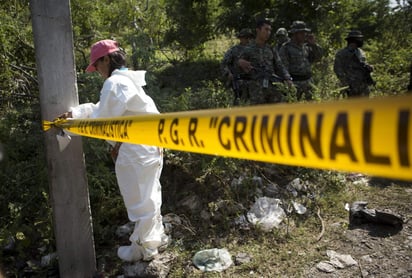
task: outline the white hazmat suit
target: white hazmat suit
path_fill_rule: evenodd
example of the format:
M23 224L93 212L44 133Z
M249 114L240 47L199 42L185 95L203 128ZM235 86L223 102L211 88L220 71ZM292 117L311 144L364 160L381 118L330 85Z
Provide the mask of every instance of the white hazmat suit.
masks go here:
M118 250L118 254L121 259L126 261L149 260L158 252L158 247L165 244L167 240L162 222L161 209L162 200L160 179L163 163L162 148L152 146L122 143L115 164L115 169L117 180L127 211L129 219L135 223L135 228L130 238L131 246L121 246ZM110 77L105 80L100 95L100 100L97 104L87 103L71 108L72 118L96 118L126 116L144 114L159 113L151 97L146 94L142 86L146 85L145 78L145 71L132 71L125 68L113 71ZM115 142L108 142L113 146Z

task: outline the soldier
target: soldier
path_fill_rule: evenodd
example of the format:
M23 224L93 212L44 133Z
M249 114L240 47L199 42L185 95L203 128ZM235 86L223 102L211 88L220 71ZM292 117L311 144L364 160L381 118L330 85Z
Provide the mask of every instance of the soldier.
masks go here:
M357 30L354 30L349 32L348 36L344 39L347 41L347 46L336 53L334 64L334 71L340 81L342 86L349 86L346 90L348 97L361 96L369 96L370 92L369 86L375 84L370 75L373 70L373 67L367 63L365 55L361 48L363 45L363 36L361 32Z
M282 45L287 42L290 41L287 30L284 28L282 27L278 29L275 34L276 40L276 44L274 48L279 52Z
M271 33L271 22L266 19L257 20L256 29L256 35L255 40L250 43L244 50L239 59L239 65L250 79L249 86L249 100L250 104L276 103L284 100L282 93L274 86L273 82L282 82L282 81L291 85L290 76L286 69L284 67L277 52L274 52L272 48L267 43ZM279 72L280 76L276 76L274 72Z
M290 74L297 91L297 96L298 100L302 99L303 95L306 100L312 100L313 98L312 86L313 82L311 64L319 60L323 55L323 49L316 43L314 35L310 34L311 30L307 28L305 22L301 21L294 21L289 32L291 35L291 40L283 44L279 53L283 63Z
M231 87L234 92L234 104L237 105L240 99L245 99L248 94L247 80L243 80L242 72L238 65L238 61L239 57L245 46L249 44L250 40L254 38L252 31L248 28L244 28L236 35L239 40L239 44L232 47L224 54L223 60L221 64L223 75L227 81L227 84Z

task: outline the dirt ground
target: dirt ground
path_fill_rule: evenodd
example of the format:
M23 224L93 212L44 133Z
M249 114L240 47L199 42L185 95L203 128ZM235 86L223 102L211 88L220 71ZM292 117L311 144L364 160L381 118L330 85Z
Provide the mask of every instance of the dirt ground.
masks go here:
M296 235L296 231L292 229L291 233L295 236L295 240L301 240L302 244L289 242L289 243L272 242L269 236L261 242L261 246L239 246L242 239L238 238L238 244L229 248L234 258L241 251L252 257L251 262L243 265L234 265L220 273L202 273L193 266L190 261L190 255L182 254L184 258L171 263L172 270L167 277L296 277L323 278L360 277L365 278L412 277L412 183L408 183L377 179L372 179L363 176L347 184L347 189L352 200L368 202L367 209L371 211L385 211L401 217L403 222L402 226L398 226L369 223L350 225L349 217L336 216L336 203L322 213L324 232L320 240L311 244L302 243L317 237L319 231L318 227L310 233ZM328 256L329 250L351 259L354 265L346 266L333 265L333 261ZM319 262L333 267L330 273L319 269ZM290 258L294 256L285 255L288 261L282 261L281 256L286 253L297 254L306 258ZM339 209L344 210L344 201ZM278 251L273 251L273 246L277 246ZM309 217L316 217L316 213Z
M172 268L164 277L260 277L258 278L275 277L343 278L350 277L375 278L398 277L412 277L412 183L407 183L388 180L376 179L361 176L356 179L348 182L346 189L351 201L366 201L368 211L385 211L401 217L403 222L402 226L397 226L369 223L350 225L349 214L344 212L344 205L347 200L341 199L337 196L333 203L322 212L324 232L320 240L313 243L313 239L319 237L320 225L300 235L296 227L291 229L291 234L294 239L282 241L282 230L278 236L277 242L270 234L258 236L256 241L250 240L250 244L240 244L246 240L239 237L235 245L230 245L229 241L223 240L223 246L228 246L233 258L240 252L244 252L251 257L251 261L242 265L233 265L228 269L220 273L201 273L191 262L192 252L184 252L177 255L178 259L165 264ZM346 266L336 265L327 255L331 250L343 256L350 258L353 265ZM321 262L331 267L330 272L318 269ZM315 212L308 217L319 223ZM295 257L289 254L296 254L300 257Z
M98 249L98 269L102 271L96 277L102 278L151 277L173 278L182 277L249 277L267 278L272 277L344 278L354 277L371 278L402 277L412 277L412 183L378 179L372 179L362 176L344 184L341 192L336 192L332 201L322 203L322 226L315 211L310 212L304 221L299 222L297 217L294 225L290 224L288 238L286 234L285 222L280 230L270 233L263 233L253 230L239 231L230 227L223 228L227 220L218 221L219 210L216 211L214 221L197 217L187 208L180 215L184 221L179 225L174 226L171 246L164 254L158 265L152 266L154 275L127 275L125 269L126 264L117 258L116 250L111 241L110 245ZM203 273L194 266L191 260L195 252L208 247L227 247L234 260L241 252L251 259L247 262L233 265L220 273L213 272ZM349 214L345 212L345 202L351 203L355 201L366 201L368 210L385 211L401 216L403 224L399 226L365 223L350 225ZM58 269L49 267L48 273L31 271L29 275L21 274L7 277L58 277ZM335 252L349 259L351 265L336 264L328 255ZM128 244L128 233L114 240L120 245ZM327 269L320 269L320 265L330 267ZM231 207L221 203L226 210ZM187 190L185 191L193 194L194 190ZM193 188L202 188L193 184ZM231 215L226 211L224 216ZM217 195L213 191L212 196Z
M346 254L351 256L358 264L329 273L319 270L316 263L304 272L304 277L330 278L341 277L412 277L412 208L411 204L412 198L412 184L404 184L400 187L397 187L392 184L378 184L378 187L370 191L368 195L363 197L371 200L369 207L373 209L375 204L380 206L375 209L388 209L402 216L404 220L403 228L398 228L388 225L382 225L370 223L361 224L351 228L345 227L345 223L328 223L329 230L323 241L327 249L336 251L341 254ZM325 261L329 260L325 253Z

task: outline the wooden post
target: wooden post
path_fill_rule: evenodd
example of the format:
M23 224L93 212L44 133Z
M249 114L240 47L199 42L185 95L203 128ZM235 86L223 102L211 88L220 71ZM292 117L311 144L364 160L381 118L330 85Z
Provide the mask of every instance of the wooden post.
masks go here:
M54 230L59 260L60 277L92 277L96 269L96 265L90 207L86 173L81 137L73 137L71 142L65 150L60 152L56 138L57 131L53 129L45 133L45 141L49 180L50 198L53 211ZM37 72L40 91L41 114L43 120L52 120L58 115L67 111L72 106L78 105L78 96L77 92L70 7L70 0L30 0L36 58Z

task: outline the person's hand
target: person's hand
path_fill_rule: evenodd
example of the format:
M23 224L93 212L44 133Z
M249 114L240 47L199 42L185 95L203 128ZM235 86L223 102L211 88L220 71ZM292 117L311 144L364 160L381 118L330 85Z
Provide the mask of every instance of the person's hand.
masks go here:
M228 73L228 81L230 81L230 83L233 79L234 78L232 73Z
M310 33L308 35L307 33L306 40L308 44L312 44L312 45L316 44L316 40L314 34Z
M369 72L373 72L374 71L374 67L372 65L366 64L365 65L365 66Z
M62 114L61 114L55 118L55 120L59 119L63 119L72 118L72 113L73 112L69 111L67 112L66 112Z
M246 60L241 58L241 59L238 60L239 67L246 73L249 73L253 68L253 67L250 62Z
M292 80L288 79L283 82L289 87L292 87L293 85L293 84Z

